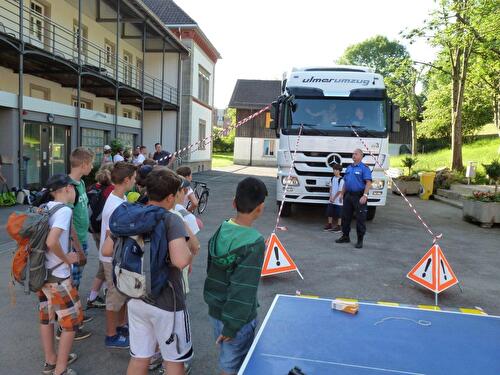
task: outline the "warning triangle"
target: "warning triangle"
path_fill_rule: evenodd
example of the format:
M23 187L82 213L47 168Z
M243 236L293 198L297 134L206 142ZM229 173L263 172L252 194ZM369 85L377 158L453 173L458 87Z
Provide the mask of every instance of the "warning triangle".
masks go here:
M266 276L293 271L297 271L301 275L297 267L292 259L287 252L275 233L272 233L268 243L265 255L261 276Z
M431 290L436 293L439 293L459 282L446 259L439 245L435 244L429 250L407 275L407 277L419 284Z

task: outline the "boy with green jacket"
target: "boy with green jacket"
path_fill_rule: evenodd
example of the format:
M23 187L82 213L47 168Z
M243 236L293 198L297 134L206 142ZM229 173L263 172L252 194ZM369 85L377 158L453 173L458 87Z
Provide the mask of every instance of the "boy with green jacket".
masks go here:
M265 241L261 234L255 229L251 227L253 223L262 213L264 209L264 202L267 192L265 184L257 178L247 177L238 184L233 206L237 211L236 217L223 222L217 231L209 241L209 247L207 267L207 276L204 287L204 299L209 307L209 314L214 330L216 344L220 345L219 365L223 374L236 374L240 367L252 343L256 326L257 306L257 292L265 251Z

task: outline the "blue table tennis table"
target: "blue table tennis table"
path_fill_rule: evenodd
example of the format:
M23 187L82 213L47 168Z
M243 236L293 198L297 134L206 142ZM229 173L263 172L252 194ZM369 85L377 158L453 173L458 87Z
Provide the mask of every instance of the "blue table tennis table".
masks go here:
M410 307L381 305L376 303L360 303L359 314L353 315L331 309L331 300L281 295L277 295L261 326L238 375L287 375L292 368L299 367L305 375L331 374L336 375L399 374L424 375L473 375L500 374L500 317L452 312L427 310Z

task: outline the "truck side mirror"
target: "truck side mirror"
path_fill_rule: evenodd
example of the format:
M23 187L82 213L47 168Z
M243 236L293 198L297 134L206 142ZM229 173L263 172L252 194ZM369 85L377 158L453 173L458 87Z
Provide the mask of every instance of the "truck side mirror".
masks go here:
M399 132L400 130L400 107L395 104L391 104L391 132Z
M270 111L270 115L266 114L266 120L265 127L271 129L278 129L279 127L279 102L274 100L271 104Z

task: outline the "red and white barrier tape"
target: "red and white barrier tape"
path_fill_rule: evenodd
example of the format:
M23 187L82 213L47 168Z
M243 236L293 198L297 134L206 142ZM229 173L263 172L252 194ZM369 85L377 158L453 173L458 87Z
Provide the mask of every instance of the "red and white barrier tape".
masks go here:
M415 208L403 193L392 177L383 169L384 174L389 178L396 188L399 193L403 198L418 219L432 237L433 239L433 243L435 243L442 238L443 234L441 233L437 235L432 231L430 227L422 218ZM373 158L376 164L382 169L384 168L380 163L378 159L370 150L368 146L363 139L362 139L353 126L351 128L355 134L359 139L362 143L368 152Z
M193 152L190 150L194 147L196 152L196 148L201 144L205 145L209 144L212 140L213 135L212 134L202 139L189 145L173 153L173 154L157 160L159 162L170 159L173 156L177 156L184 152L188 151L188 153ZM237 123L219 131L218 136L222 135L223 133L232 131L232 130L237 128L260 115L272 106L269 104L253 114L241 120Z
M286 231L288 229L285 227L280 227L279 224L281 215L285 201L285 198L289 183L292 171L294 166L296 155L300 140L303 128L303 124L301 124L299 130L294 150L293 154L291 157L291 163L287 178L286 179L286 183L284 187L282 199L277 217L275 228L274 228L272 233L275 233L277 229Z

